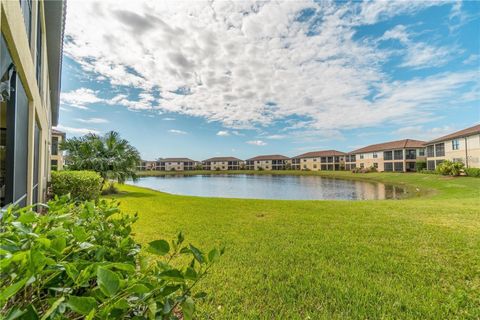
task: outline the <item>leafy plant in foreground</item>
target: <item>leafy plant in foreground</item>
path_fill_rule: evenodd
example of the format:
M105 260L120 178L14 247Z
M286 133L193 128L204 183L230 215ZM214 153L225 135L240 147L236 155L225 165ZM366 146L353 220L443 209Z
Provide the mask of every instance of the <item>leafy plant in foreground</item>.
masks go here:
M223 250L214 249L205 254L192 245L184 245L184 237L181 232L174 241L156 240L148 245L149 256L141 253L140 247L131 236L132 224L137 220L137 216L122 214L116 202L99 201L97 205L91 202L73 204L66 196L49 202L47 214L41 215L28 208L19 209L11 207L4 213L0 227L0 317L7 319L191 319L195 310L195 301L204 298L204 293L193 294L192 290L198 282L206 276L213 263L223 254ZM190 263L182 267L173 266L174 261L180 257L189 258Z

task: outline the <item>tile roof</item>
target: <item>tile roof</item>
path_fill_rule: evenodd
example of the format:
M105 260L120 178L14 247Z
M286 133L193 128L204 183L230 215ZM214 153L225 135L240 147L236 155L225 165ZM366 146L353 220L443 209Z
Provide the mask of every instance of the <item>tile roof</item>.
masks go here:
M205 162L217 162L234 161L244 161L235 157L213 157L202 161Z
M425 142L417 140L409 139L400 140L371 145L355 150L348 154L354 154L371 152L387 150L393 149L416 148L420 148L424 147Z
M188 158L161 158L157 160L161 162L194 162L196 161Z
M66 136L66 133L52 128L52 129L51 133L55 135L60 135L64 137Z
M340 151L334 150L324 150L320 151L309 152L293 157L296 158L307 158L333 156L342 156L347 154L345 153Z
M261 156L257 156L246 160L258 161L265 160L287 160L291 158L281 155L259 155Z
M438 142L452 139L464 137L476 134L480 134L480 124L453 133L437 138L426 143L424 144L426 145Z

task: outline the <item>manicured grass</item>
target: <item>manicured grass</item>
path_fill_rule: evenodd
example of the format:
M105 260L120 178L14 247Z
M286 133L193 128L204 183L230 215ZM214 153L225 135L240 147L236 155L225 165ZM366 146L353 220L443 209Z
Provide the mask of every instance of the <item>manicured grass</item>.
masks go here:
M435 175L382 173L355 175L348 172L322 173L292 171L287 174L317 174L358 179L370 179L409 186L423 196L404 200L362 201L291 201L228 199L176 196L131 186L120 186L122 193L116 196L125 212L138 212L140 218L135 227L136 237L142 244L158 238L173 238L178 231L183 230L189 242L206 249L218 245L225 245L227 250L201 288L209 293L209 298L200 307L199 318L230 319L379 319L479 319L480 313L480 178L447 178Z

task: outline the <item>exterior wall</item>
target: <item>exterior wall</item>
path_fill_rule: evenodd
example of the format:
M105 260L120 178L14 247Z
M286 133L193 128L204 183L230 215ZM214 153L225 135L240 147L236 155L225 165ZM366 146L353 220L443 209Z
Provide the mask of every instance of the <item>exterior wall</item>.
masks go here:
M161 161L161 170L164 171L185 171L194 170L195 168L196 162L192 161L193 162L175 161Z
M207 161L209 162L204 162L203 167L204 170L209 170L214 171L219 170L223 171L224 170L238 170L242 169L244 162L242 161Z
M27 185L27 194L26 201L27 205L45 200L47 183L49 179L50 167L51 123L51 110L49 94L47 49L45 32L41 34L40 41L42 41L41 77L43 85L41 92L37 83L36 68L37 28L37 17L40 16L42 29L46 31L43 6L43 1L32 1L31 26L31 35L27 35L23 14L18 1L0 0L0 17L1 31L16 69L17 75L20 79L25 90L29 101L29 107L28 124L28 144ZM38 150L38 176L34 178L34 152L35 124L39 127ZM38 178L38 197L34 200L34 182Z
M52 132L52 141L53 141L54 137L58 139L57 150L57 154L54 154L53 149L53 148L52 149L51 158L51 170L63 170L64 165L64 161L63 152L59 149L59 145L64 141L64 136L60 134L53 134ZM54 142L52 142L52 146L53 147L53 143Z
M427 145L427 150L433 146L433 156L427 153L427 168L430 170L434 170L438 164L445 160L454 161L454 162L459 161L465 164L466 167L480 168L480 133L466 137L447 140ZM444 143L444 155L438 153L434 147ZM454 140L459 148L454 149Z
M285 167L289 164L291 164L291 160L247 160L246 165L246 169L249 170L268 170L266 171L275 170L285 170ZM283 163L279 164L277 163L280 162L283 161Z
M365 153L359 153L354 156L356 156L355 167L358 168L365 168L376 167L379 172L389 171L400 172L415 171L415 165L416 161L425 159L424 152L424 148L404 148L402 149L396 149ZM401 157L397 158L394 151L401 152ZM408 149L413 151L411 155L408 154ZM390 153L392 157L387 157Z
M299 158L299 165L294 165L294 169L305 170L317 171L324 170L343 170L345 167L345 160L344 156L328 156L326 157Z

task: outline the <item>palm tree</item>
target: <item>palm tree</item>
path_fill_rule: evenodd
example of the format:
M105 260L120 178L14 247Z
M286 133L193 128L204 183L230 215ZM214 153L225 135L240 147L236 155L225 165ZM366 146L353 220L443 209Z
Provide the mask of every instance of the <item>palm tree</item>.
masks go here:
M137 178L135 171L140 159L139 153L135 147L131 146L127 140L121 138L118 132L111 131L102 136L91 133L79 138L75 137L64 141L59 147L67 152L68 162L68 168L71 170L90 170L98 172L102 177L105 183L110 180L112 186L114 181L123 184L125 180L130 178L134 180Z

